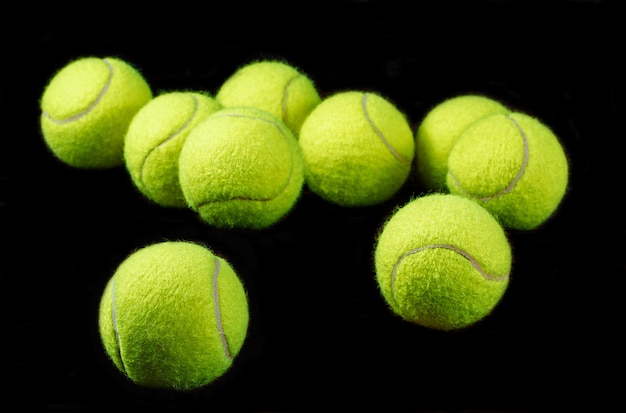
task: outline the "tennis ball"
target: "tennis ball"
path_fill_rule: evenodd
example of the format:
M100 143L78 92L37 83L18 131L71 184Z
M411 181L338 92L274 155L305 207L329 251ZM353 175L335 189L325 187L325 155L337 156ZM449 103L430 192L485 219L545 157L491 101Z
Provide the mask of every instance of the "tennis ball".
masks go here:
M469 126L462 134L449 155L448 162L447 187L451 193L466 196L476 201L497 217L504 226L512 229L527 230L535 228L545 222L557 208L565 194L568 183L568 162L564 150L555 134L541 121L526 114L516 112L507 114L497 114L483 118Z
M118 370L136 384L147 387L188 391L207 385L225 374L238 354L246 338L249 319L248 303L244 286L229 263L202 245L180 241L165 241L141 248L130 254L118 267L104 289L99 306L99 331L104 350Z
M183 144L192 128L207 116L222 108L215 99L203 93L179 91L160 94L140 109L129 126L124 142L124 158L126 167L135 185L143 195L157 204L168 207L187 207L179 182L178 171L178 157Z
M111 168L123 165L123 142L128 127L135 113L152 98L152 90L140 72L128 63L120 59L112 57L103 58L85 57L70 62L53 76L46 87L40 100L41 111L40 124L44 140L51 151L59 160L73 167L89 169Z
M480 95L469 94L452 97L434 106L426 115L421 122L416 133L416 168L418 177L428 189L437 191L446 190L447 161L449 154L461 133L472 123L486 116L497 113L505 114L510 111L501 103L488 97Z
M273 225L290 211L299 197L303 183L303 161L297 140L291 131L280 119L265 111L253 107L223 108L208 116L190 132L179 154L179 178L182 191L189 207L198 213L204 221L215 227L261 229Z
M465 328L476 323L489 315L500 301L507 289L512 263L512 252L504 229L488 211L470 199L452 194L431 193L412 200L396 210L386 222L379 233L374 253L376 278L382 295L392 311L403 319L422 326L439 330L452 330Z
M353 207L374 205L387 200L403 186L411 170L414 153L414 136L408 121L404 114L390 101L375 93L356 91L343 91L326 98L311 112L303 124L300 132L299 141L305 161L305 182L311 191L327 201L343 206Z
M297 136L304 120L315 106L320 103L321 99L315 85L310 77L294 66L286 62L275 60L261 60L246 64L234 72L221 86L216 94L216 98L224 107L251 106L267 111L282 120L292 131Z

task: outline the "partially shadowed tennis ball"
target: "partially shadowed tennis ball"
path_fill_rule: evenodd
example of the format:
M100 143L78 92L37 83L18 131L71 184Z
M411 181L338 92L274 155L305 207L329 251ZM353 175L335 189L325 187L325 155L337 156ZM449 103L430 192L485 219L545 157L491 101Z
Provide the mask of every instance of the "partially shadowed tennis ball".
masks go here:
M179 182L178 167L179 153L190 131L203 119L221 108L215 99L204 93L184 91L162 93L143 106L132 120L125 138L124 149L125 164L134 184L143 195L157 204L168 207L187 207Z
M225 107L250 106L265 110L282 120L292 131L297 136L304 120L315 106L320 103L321 99L316 87L311 78L301 70L293 65L284 61L274 60L261 60L249 63L241 67L222 84L216 95L216 99Z
M415 160L417 173L421 181L428 189L437 191L446 190L447 163L449 154L462 132L475 121L489 115L498 113L503 114L510 112L503 104L486 96L470 94L452 97L436 105L428 112L419 125L416 135L416 156Z
M483 118L474 123L463 132L449 155L448 163L447 186L450 192L473 199L495 215L504 226L512 229L527 230L534 229L550 218L559 206L566 192L569 173L568 160L557 136L542 121L523 113L514 112L507 114L498 114Z

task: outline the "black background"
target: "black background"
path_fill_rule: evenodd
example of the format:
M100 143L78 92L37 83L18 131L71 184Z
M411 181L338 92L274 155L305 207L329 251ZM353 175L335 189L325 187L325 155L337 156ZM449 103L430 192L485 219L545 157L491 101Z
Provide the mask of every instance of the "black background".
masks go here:
M462 411L553 412L581 406L623 408L626 263L624 256L623 165L624 69L622 20L614 4L604 1L499 1L439 2L437 7L409 3L364 1L320 2L165 3L131 11L131 6L93 3L83 9L35 7L4 14L0 95L0 275L2 283L2 404L42 411L146 410L155 411L332 411L373 409L424 412ZM200 222L191 211L166 209L151 204L135 190L124 169L91 171L72 169L57 161L45 147L39 129L39 99L50 76L72 59L86 55L122 57L141 70L156 94L176 89L203 90L213 93L238 66L258 58L283 58L307 72L323 96L346 89L373 90L389 98L407 115L415 129L427 110L447 97L480 92L542 119L560 137L571 163L570 188L558 211L547 223L533 231L507 231L515 254L510 288L492 315L475 326L458 332L435 332L403 322L388 311L374 282L372 254L376 232L395 207L426 191L413 176L393 199L379 206L351 209L331 206L305 190L294 210L276 226L262 231L216 230ZM204 389L184 394L139 388L124 380L105 357L97 334L97 306L103 287L119 263L133 250L153 242L179 239L202 242L230 261L248 289L252 320L246 343L232 369L222 379Z

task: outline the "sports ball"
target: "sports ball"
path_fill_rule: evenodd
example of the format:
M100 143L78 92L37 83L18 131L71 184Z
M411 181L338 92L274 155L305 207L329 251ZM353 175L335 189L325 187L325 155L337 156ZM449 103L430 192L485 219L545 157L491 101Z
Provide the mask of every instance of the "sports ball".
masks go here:
M467 94L449 98L430 109L419 125L416 134L416 156L415 161L417 174L422 184L429 190L440 191L447 190L446 184L447 164L449 154L462 132L471 124L477 120L492 114L505 114L511 112L503 104L487 96L472 94Z
M297 136L304 120L315 106L320 103L321 99L316 86L308 75L292 64L277 60L261 60L249 63L239 68L223 83L216 94L216 98L224 107L251 106L267 111L282 120L292 131Z
M223 108L207 117L190 132L179 156L179 176L181 188L188 206L199 214L203 221L217 228L263 229L272 226L285 217L295 205L300 196L303 183L303 160L297 140L285 123L270 113L254 107Z
M118 267L106 285L99 305L99 332L105 352L117 369L133 383L144 387L186 391L202 387L217 380L230 369L245 341L249 322L249 312L246 292L241 280L227 261L200 244L181 241L165 241L146 246L131 253Z
M568 160L565 152L556 135L542 121L523 113L516 112L507 114L498 114L486 117L474 123L462 133L448 158L447 186L450 193L461 195L476 201L496 216L505 227L518 230L531 230L541 225L551 217L560 204L566 192L568 184Z
M512 263L512 251L504 229L491 214L477 203L462 196L440 193L431 193L413 199L394 211L382 227L376 242L374 256L376 278L381 294L391 311L406 321L431 329L448 331L466 328L482 320L493 311L502 298L508 286Z
M356 91L343 91L326 98L312 111L305 121L300 131L299 141L305 161L305 182L311 191L328 202L347 207L371 206L389 200L405 183L410 173L415 152L414 136L407 118L390 100L376 93Z
M215 99L205 93L186 91L175 91L161 94L153 99L140 109L131 122L126 135L124 145L124 158L126 167L135 186L145 197L162 206L184 208L186 204L179 182L178 169L178 157L183 144L193 127L206 117L222 108Z
M133 117L152 97L152 91L146 80L138 70L127 62L115 57L98 58L94 57L83 57L69 63L53 76L47 85L40 100L41 113L40 120L41 131L45 142L54 156L66 164L76 168L95 169L111 168L123 165L123 144L127 129Z

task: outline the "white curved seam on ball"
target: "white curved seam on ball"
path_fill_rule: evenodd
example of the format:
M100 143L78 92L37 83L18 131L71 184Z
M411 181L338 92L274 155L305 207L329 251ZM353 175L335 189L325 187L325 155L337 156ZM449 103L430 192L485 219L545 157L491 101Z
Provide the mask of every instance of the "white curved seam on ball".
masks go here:
M302 75L298 74L294 76L285 84L285 86L283 92L281 104L281 110L282 108L281 116L283 121L285 121L287 117L288 105L287 103L289 95L289 88L292 82L294 81Z
M214 270L212 276L212 283L214 306L214 310L216 322L216 326L225 355L228 360L232 359L232 355L230 351L227 338L225 334L222 321L222 317L219 296L219 289L218 278L220 271L220 262L218 258L214 256Z
M161 142L159 144L152 147L143 159L140 166L140 175L139 177L140 181L147 191L143 176L145 163L152 153L157 149L161 147L176 137L186 129L192 121L196 115L198 110L198 101L195 96L190 94L189 96L193 99L193 109L191 114L179 128L167 137Z
M92 111L98 104L106 94L110 87L113 78L114 72L114 68L106 58L101 60L108 66L109 72L109 76L105 84L96 98L87 108L80 112L68 118L64 119L57 119L53 117L48 112L44 111L43 114L54 123L61 125L75 121L83 117Z
M483 197L475 195L465 190L461 185L452 171L447 171L453 180L455 185L464 195L482 202L487 202L498 197L505 195L511 192L524 175L528 164L529 156L528 140L525 132L516 120L509 115L503 115L513 123L520 133L523 143L523 156L522 163L516 175L505 188L491 195L485 196Z
M459 254L469 261L471 265L475 268L480 275L487 280L492 281L497 281L501 282L507 280L510 274L502 275L494 275L486 273L475 259L466 251L450 244L433 244L409 250L398 258L392 269L390 284L391 283L391 292L395 299L395 291L394 287L397 269L401 263L406 257L428 249L439 249L437 248L447 249Z
M398 153L395 148L391 145L382 132L375 124L370 117L367 108L367 93L363 93L362 105L363 111L366 119L369 124L379 138L395 158L399 161L404 164L410 164L410 162L405 158Z
M117 324L117 315L115 295L115 281L114 277L111 281L111 302L112 308L111 312L112 320L112 324L115 336L115 340L117 344L117 350L120 361L122 366L122 370L126 373L126 369L124 364L124 360L122 356L121 342Z
M234 197L225 199L211 200L204 201L197 204L196 209L200 209L207 205L220 202L226 202L239 200L244 201L269 202L286 192L293 180L295 164L294 155L290 153L291 162L289 176L284 186L274 196L266 198L258 198ZM280 126L273 121L257 117L240 114L225 113L221 114L213 115L213 117L239 117L266 122L276 127L286 140L288 137L281 128Z

